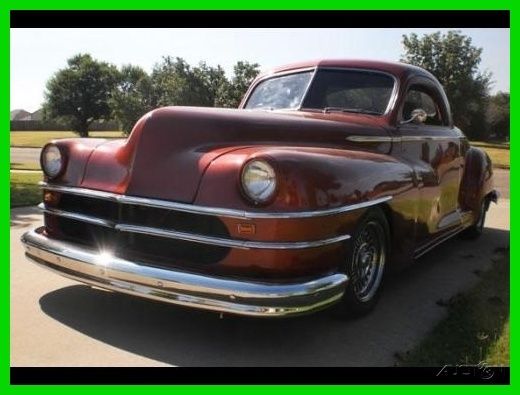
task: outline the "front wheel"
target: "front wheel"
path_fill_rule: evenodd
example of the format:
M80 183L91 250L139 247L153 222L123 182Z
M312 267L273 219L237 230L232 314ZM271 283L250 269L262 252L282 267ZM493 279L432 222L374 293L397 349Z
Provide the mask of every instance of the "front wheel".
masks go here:
M352 238L350 251L347 253L345 269L349 281L342 299L336 306L337 315L350 317L363 315L372 310L376 303L378 298L388 254L389 244L389 226L385 216L381 209L376 208L371 210L364 216Z

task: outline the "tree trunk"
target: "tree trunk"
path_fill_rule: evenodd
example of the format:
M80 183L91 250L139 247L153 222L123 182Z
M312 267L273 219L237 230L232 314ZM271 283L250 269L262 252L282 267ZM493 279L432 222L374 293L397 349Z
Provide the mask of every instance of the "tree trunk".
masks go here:
M84 138L89 137L89 133L88 129L89 125L89 122L85 121L81 121L76 131L80 136L80 137Z

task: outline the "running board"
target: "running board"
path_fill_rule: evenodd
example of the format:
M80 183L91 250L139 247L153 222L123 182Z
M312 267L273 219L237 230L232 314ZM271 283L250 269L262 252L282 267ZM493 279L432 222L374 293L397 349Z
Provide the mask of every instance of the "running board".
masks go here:
M428 252L437 246L451 238L467 228L467 226L460 226L447 233L442 235L426 244L426 245L422 246L415 251L413 258L416 259L420 257Z

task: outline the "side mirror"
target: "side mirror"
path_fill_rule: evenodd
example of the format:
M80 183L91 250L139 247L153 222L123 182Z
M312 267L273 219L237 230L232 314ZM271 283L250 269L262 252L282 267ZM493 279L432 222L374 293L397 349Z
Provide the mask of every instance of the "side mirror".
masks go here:
M428 116L427 112L424 110L419 108L414 110L411 113L411 118L407 120L400 122L403 124L412 123L421 124L425 122L427 120Z

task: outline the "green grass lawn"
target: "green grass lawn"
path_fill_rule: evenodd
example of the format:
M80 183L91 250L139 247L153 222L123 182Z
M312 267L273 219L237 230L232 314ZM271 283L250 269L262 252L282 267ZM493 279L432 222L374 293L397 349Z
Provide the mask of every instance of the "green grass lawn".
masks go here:
M43 178L41 172L26 173L24 172L10 172L10 206L15 207L33 205L39 204L42 200L42 193L37 184Z
M77 134L69 131L12 131L10 134L10 147L29 147L38 148L42 147L51 140L58 139L79 137ZM89 132L90 137L105 138L121 138L125 137L121 131L103 131L101 132Z
M41 170L39 162L24 162L20 163L12 162L10 164L10 169L13 170L36 170L40 171Z
M491 159L493 164L493 167L497 168L510 169L510 143L493 143L473 141L472 140L471 145L482 149L487 152Z
M438 366L464 364L476 365L482 362L496 366L508 366L510 362L509 355L509 298L510 294L509 249L506 249L503 257L494 261L491 269L483 273L476 273L480 278L480 282L467 292L442 303L447 309L447 317L438 324L423 341L414 348L404 354L397 354L400 366Z

